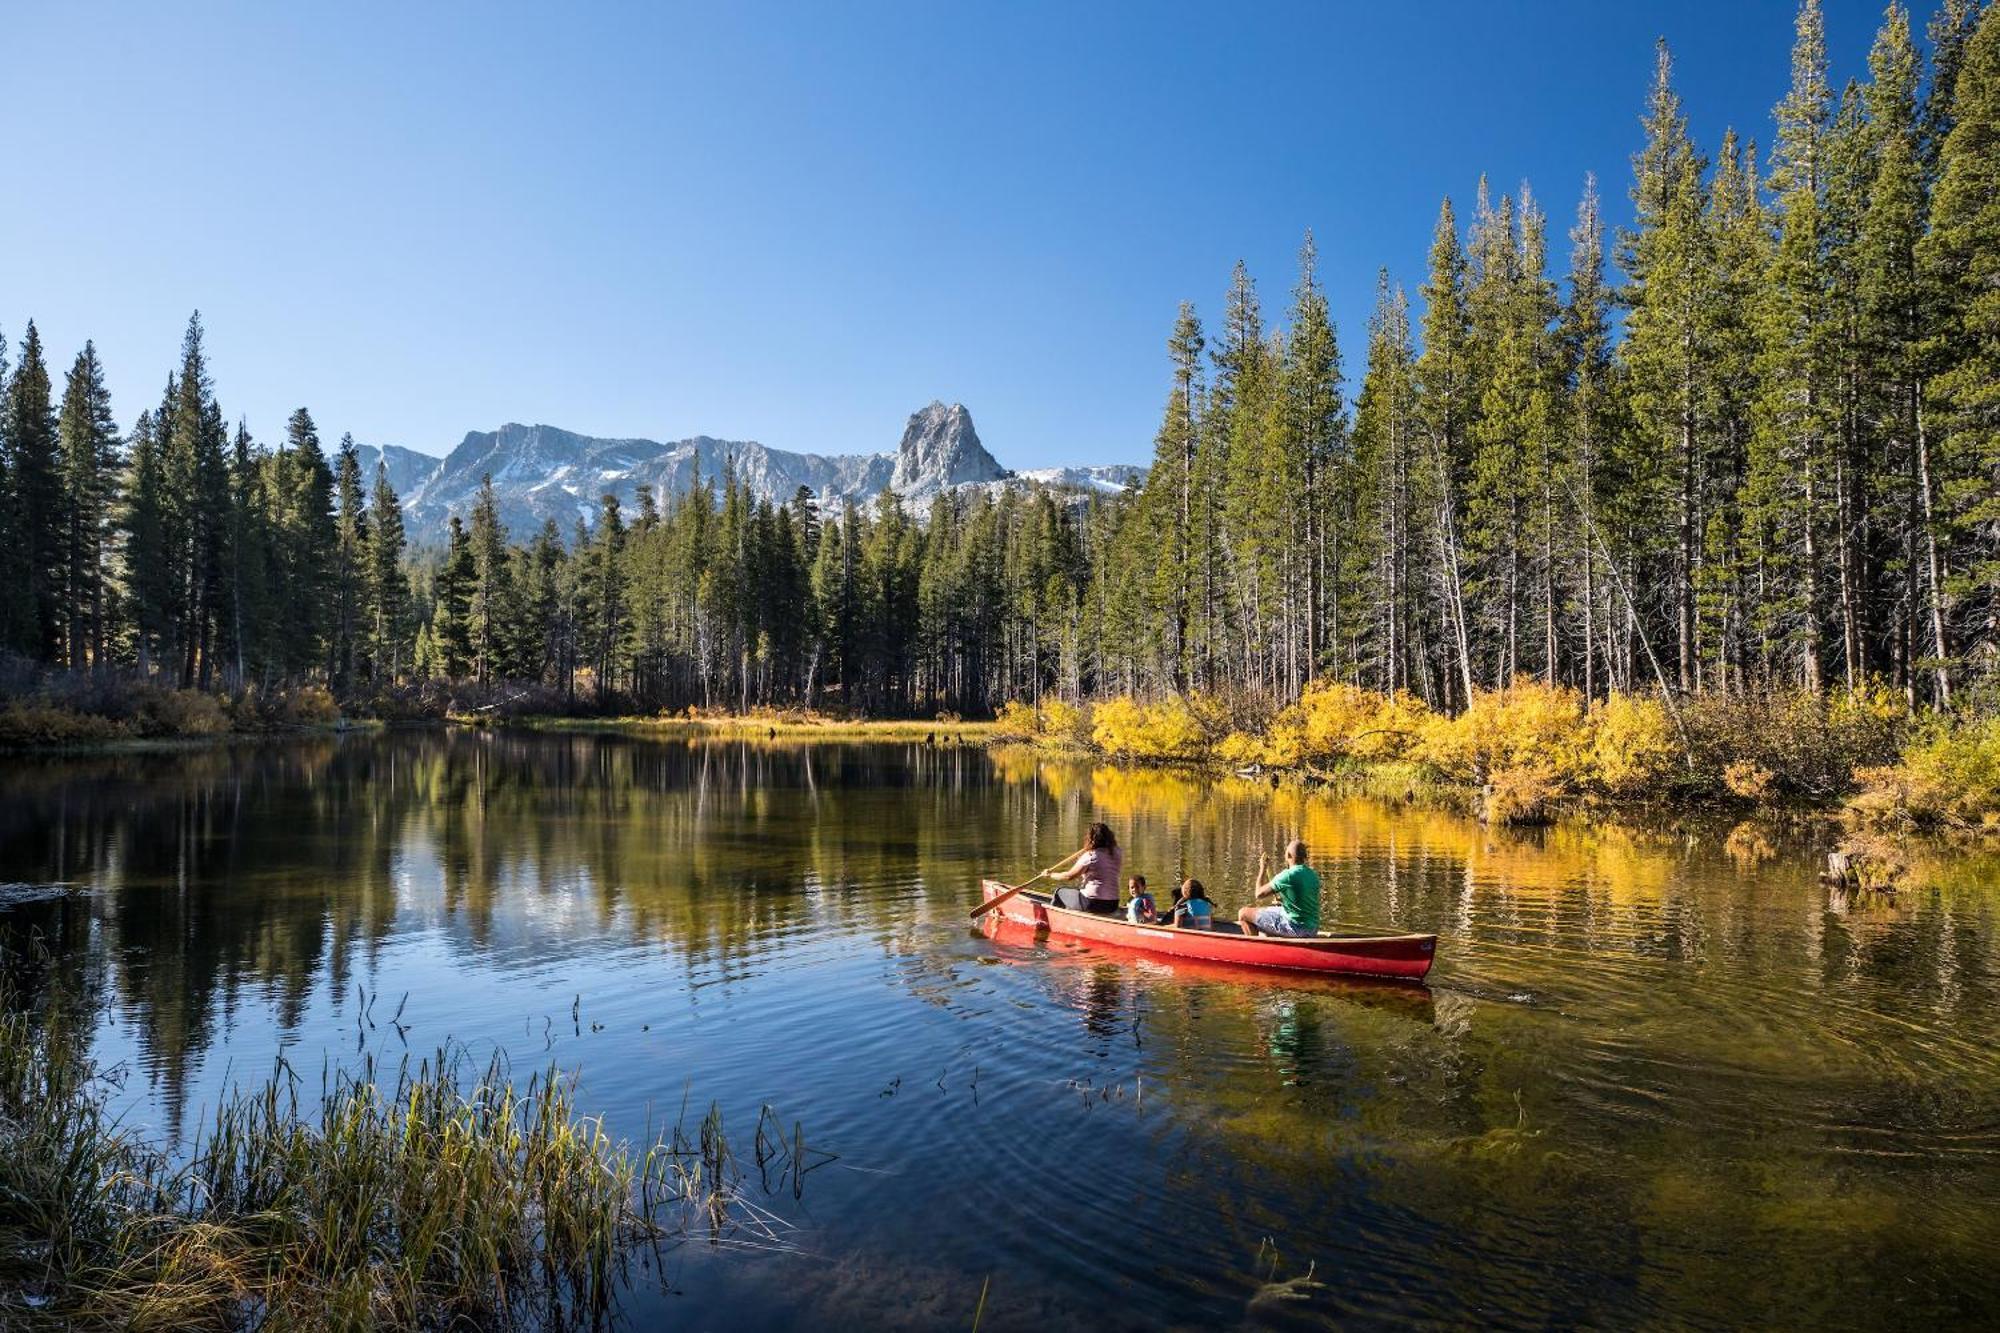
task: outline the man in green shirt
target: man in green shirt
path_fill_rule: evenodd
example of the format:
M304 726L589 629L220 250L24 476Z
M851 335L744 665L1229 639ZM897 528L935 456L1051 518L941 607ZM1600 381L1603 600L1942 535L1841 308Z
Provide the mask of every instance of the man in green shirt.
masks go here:
M1261 884L1253 892L1253 901L1275 895L1279 901L1266 907L1253 904L1242 909L1238 918L1245 934L1298 937L1317 935L1319 926L1322 885L1319 876L1308 864L1307 846L1295 839L1286 846L1287 868L1263 883L1266 861L1260 856L1258 877Z

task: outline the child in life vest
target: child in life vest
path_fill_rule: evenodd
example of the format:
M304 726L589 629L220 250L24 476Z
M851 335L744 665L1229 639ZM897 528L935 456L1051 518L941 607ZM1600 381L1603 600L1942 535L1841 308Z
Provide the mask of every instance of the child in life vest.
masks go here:
M1148 889L1144 875L1135 875L1130 878L1129 885L1132 897L1127 909L1128 921L1140 924L1151 924L1158 920L1155 901Z

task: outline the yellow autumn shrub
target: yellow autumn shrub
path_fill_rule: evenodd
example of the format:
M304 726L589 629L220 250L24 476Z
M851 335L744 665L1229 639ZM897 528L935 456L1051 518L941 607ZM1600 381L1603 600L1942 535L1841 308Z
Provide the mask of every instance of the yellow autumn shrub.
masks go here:
M1679 747L1670 716L1660 698L1649 695L1616 693L1591 705L1588 716L1589 774L1596 787L1612 796L1639 796L1655 789L1672 774Z
M1142 704L1129 698L1116 698L1096 705L1092 713L1090 738L1099 749L1115 758L1156 762L1193 762L1206 758L1208 733L1195 706L1182 696L1171 696L1155 704Z
M1928 826L1987 828L2000 826L2000 716L1955 722L1934 718L1905 746L1897 763L1858 769L1854 775L1861 789L1848 806L1857 814L1870 819L1896 818Z
M1231 731L1216 746L1216 756L1223 763L1236 769L1254 765L1290 766L1298 761L1288 757L1284 741L1275 727L1270 735L1262 736L1242 731Z
M1588 771L1582 698L1575 690L1534 681L1521 681L1508 688L1475 692L1468 707L1457 716L1432 715L1426 719L1418 740L1417 755L1446 778L1486 782L1505 769L1542 770L1557 782L1571 783Z
M1292 767L1326 766L1348 759L1382 762L1401 759L1414 743L1430 713L1422 701L1404 691L1386 695L1341 682L1319 682L1307 687L1298 702L1280 712L1254 744L1248 738L1231 746L1232 754L1254 756L1241 761Z
M1484 816L1491 822L1524 822L1543 817L1551 801L1576 792L1589 777L1590 761L1586 712L1581 696L1575 690L1526 679L1504 689L1476 692L1467 708L1456 716L1431 715L1422 726L1415 755L1447 781L1469 782L1485 788Z
M1058 749L1087 749L1092 739L1092 708L1072 704L1056 696L1050 696L1043 699L1038 724L1039 736Z
M1017 700L1007 700L995 713L994 735L1000 739L1021 741L1032 740L1039 732L1039 717L1034 707Z
M1728 791L1739 798L1759 802L1769 799L1773 793L1775 775L1770 769L1750 760L1737 760L1726 765L1723 770L1723 782Z

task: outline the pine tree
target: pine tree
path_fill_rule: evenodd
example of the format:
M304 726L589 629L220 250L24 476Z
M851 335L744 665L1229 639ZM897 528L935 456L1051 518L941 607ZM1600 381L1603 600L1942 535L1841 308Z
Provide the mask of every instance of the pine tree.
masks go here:
M357 451L351 434L343 434L336 456L335 497L336 513L330 577L332 605L329 676L337 688L347 689L357 678L357 660L362 648L362 621L365 603L364 570L368 533L364 494Z
M371 677L378 685L395 684L402 675L409 621L409 581L402 567L405 547L405 529L398 497L391 484L386 463L378 461L364 555L367 646Z
M268 461L252 439L245 423L240 422L235 435L230 472L232 588L229 637L236 677L245 682L255 675L270 683L275 646L272 642L276 605L271 584L274 526L266 478Z
M1332 580L1339 563L1340 532L1334 525L1338 473L1346 448L1346 410L1341 391L1342 375L1337 335L1318 276L1316 247L1309 231L1300 252L1300 270L1290 317L1281 376L1284 432L1294 464L1287 479L1292 540L1285 544L1296 569L1289 605L1303 604L1304 612L1296 640L1302 653L1302 675L1309 680L1331 665L1332 646L1339 632Z
M1762 611L1766 634L1797 656L1800 682L1811 691L1821 688L1826 654L1824 605L1833 445L1839 426L1832 383L1834 342L1826 201L1834 99L1827 82L1823 22L1817 0L1803 0L1797 17L1792 88L1777 110L1778 132L1768 185L1774 199L1778 234L1760 311L1762 381L1747 489L1753 525L1767 549L1771 574Z
M123 582L120 601L127 609L132 637L131 654L143 674L150 674L166 643L172 586L167 545L167 523L163 451L155 415L149 410L141 412L132 430L123 488L124 502L119 517Z
M297 679L327 664L332 622L331 603L337 533L334 515L334 477L323 453L312 415L301 406L288 419L285 447L277 459L277 488L281 497L279 542L283 556L285 674Z
M1161 671L1168 688L1183 692L1192 687L1194 667L1191 641L1198 565L1197 496L1197 455L1200 445L1201 356L1205 341L1193 304L1183 301L1167 344L1173 376L1150 467L1140 499L1146 529L1156 535L1156 559L1139 573L1146 598L1157 610L1158 625L1132 625L1131 630L1145 634L1163 660Z
M464 678L470 668L473 648L470 609L476 574L472 548L462 520L455 514L449 520L446 553L434 585L434 605L430 628L436 665L444 678L455 681Z
M1990 652L2000 636L2000 440L2000 16L2000 8L1988 6L1964 46L1950 107L1951 128L1938 151L1937 185L1931 202L1930 229L1917 248L1923 275L1939 302L1928 347L1935 368L1928 386L1932 415L1943 438L1935 451L1942 513L1935 526L1948 534L1948 550L1960 576L1959 595L1980 611L1964 631L1977 646ZM1948 572L1941 595L1950 598L1954 586Z
M1 598L12 605L11 643L19 651L40 661L57 661L63 641L63 537L66 527L57 417L38 330L30 320L7 391L4 411L11 540L8 549L0 554Z
M64 661L72 670L104 666L107 656L111 613L106 586L106 541L116 493L119 441L101 364L92 342L87 341L67 375L58 426L61 461L61 585L57 598L66 628Z
M1916 150L1927 192L1934 187L1942 172L1943 148L1956 121L1955 104L1957 77L1982 16L1983 0L1943 0L1927 28L1931 51L1931 73L1918 116Z
M1895 634L1897 672L1913 697L1922 665L1927 662L1938 703L1949 703L1950 689L1934 494L1924 416L1924 344L1935 306L1916 258L1924 230L1925 206L1918 119L1918 56L1913 43L1908 12L1900 5L1891 5L1871 53L1867 102L1871 174L1855 246L1857 274L1857 329L1853 353L1866 375L1864 411L1883 446L1882 500L1898 532L1888 555L1897 571Z
M1622 296L1627 311L1624 359L1630 374L1632 412L1646 445L1630 452L1619 490L1621 505L1609 518L1627 551L1626 584L1638 584L1642 567L1665 563L1676 649L1676 684L1688 690L1696 683L1695 593L1698 539L1702 529L1701 445L1707 354L1704 319L1713 267L1712 240L1705 225L1704 166L1689 141L1678 95L1673 91L1671 56L1661 43L1645 122L1648 141L1634 161L1635 228L1624 236L1620 258L1628 280ZM1621 684L1631 684L1630 638L1646 633L1635 608L1627 607L1632 622L1619 647ZM1654 536L1670 514L1672 546L1664 550Z
M601 702L617 687L615 669L626 626L622 558L626 535L616 495L608 493L603 496L595 536L589 548L586 596L586 612L591 638L596 693Z
M1442 203L1430 253L1429 279L1421 292L1426 304L1422 327L1423 351L1416 364L1421 460L1417 474L1425 505L1428 530L1436 548L1435 576L1445 638L1450 646L1449 669L1455 673L1462 700L1471 698L1475 683L1467 605L1461 521L1462 491L1470 466L1474 412L1466 258L1449 198Z
M1767 216L1759 198L1755 145L1741 144L1733 131L1724 135L1709 199L1708 224L1713 247L1710 292L1703 305L1704 415L1710 427L1703 451L1706 480L1702 564L1696 579L1698 656L1696 677L1703 688L1742 689L1752 681L1752 619L1764 600L1763 580L1767 572L1754 531L1746 536L1745 500L1756 405L1761 387L1758 364L1761 345L1757 309L1770 263L1772 240ZM1768 665L1759 656L1757 676L1761 679Z
M214 680L220 635L227 629L226 612L232 600L228 544L231 515L224 420L213 395L203 345L203 331L198 312L191 316L183 341L181 363L170 402L164 405L163 463L168 556L173 580L167 637L183 687L209 688Z
M1608 455L1615 456L1620 433L1620 386L1614 358L1609 314L1612 295L1605 276L1604 227L1595 176L1587 176L1571 237L1569 295L1560 319L1560 355L1567 391L1561 426L1565 434L1564 464L1556 480L1574 522L1575 606L1579 621L1571 635L1581 662L1581 685L1587 697L1596 697L1605 678L1601 636L1610 624L1608 573L1599 562L1603 551L1600 521Z
M495 677L504 656L505 627L516 614L506 547L507 533L500 516L490 474L484 477L472 512L469 537L474 563L474 579L471 598L473 670L483 685Z
M1342 581L1354 603L1341 617L1351 636L1347 654L1356 677L1386 693L1415 688L1430 697L1425 650L1416 643L1412 566L1421 567L1422 553L1414 538L1420 523L1413 483L1418 452L1415 363L1407 301L1400 289L1392 289L1386 270L1379 273L1376 303L1370 322L1366 368L1357 398L1346 505L1353 515L1352 539L1343 550Z

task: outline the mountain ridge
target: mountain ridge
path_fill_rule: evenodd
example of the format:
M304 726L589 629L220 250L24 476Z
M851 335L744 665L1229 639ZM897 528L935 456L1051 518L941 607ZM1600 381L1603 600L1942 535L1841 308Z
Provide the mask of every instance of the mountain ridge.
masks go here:
M508 422L492 431L471 431L441 459L397 446L357 446L365 484L372 487L377 460L386 460L413 542L441 541L451 516L469 516L484 478L491 474L501 519L515 537L524 537L553 519L566 539L577 523L594 524L604 493L615 494L628 515L637 507L639 487L649 485L661 505L688 490L700 479L716 480L729 465L754 494L780 504L805 486L824 509L852 501L863 506L893 488L906 508L920 517L939 494L1038 486L1089 494L1114 494L1137 484L1146 470L1130 464L1012 470L1002 467L981 441L966 407L935 400L909 416L895 450L865 454L824 454L778 449L753 440L727 440L703 434L666 442L640 437L592 437L543 423Z

